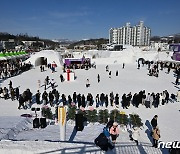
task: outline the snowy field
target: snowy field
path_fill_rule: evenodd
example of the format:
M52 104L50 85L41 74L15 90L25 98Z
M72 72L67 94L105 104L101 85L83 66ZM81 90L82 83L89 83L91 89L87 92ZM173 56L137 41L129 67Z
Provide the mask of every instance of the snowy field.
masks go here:
M118 93L121 101L121 98L124 93L132 92L132 95L142 90L146 90L146 94L150 92L160 93L166 89L170 94L172 93L176 94L180 86L174 86L175 78L172 71L167 75L167 68L160 72L158 78L152 76L148 76L148 71L146 66L142 67L138 70L137 65L135 61L138 56L142 58L142 54L134 52L129 55L126 53L120 56L115 53L107 56L107 54L102 58L93 59L97 65L96 69L92 68L89 70L75 70L76 80L71 82L65 82L61 83L59 76L62 72L62 68L58 67L55 73L52 73L47 67L44 72L40 72L39 67L34 68L29 71L22 74L0 82L1 87L8 86L9 81L12 80L14 88L20 86L20 93L29 88L34 96L38 88L38 80L40 80L42 85L46 76L48 76L56 81L57 89L62 96L63 92L66 96L73 94L74 90L78 93L85 94L92 93L94 99L97 93L101 94L102 92L109 95L112 90L114 94ZM44 129L32 129L32 119L23 118L19 115L26 113L33 113L29 109L25 110L18 110L18 101L15 101L0 99L0 106L1 110L0 115L0 153L4 154L35 153L95 153L101 153L100 149L94 145L94 140L102 130L104 126L98 123L92 124L91 123L87 124L82 132L75 133L74 128L74 123L70 121L67 122L66 141L61 143L59 140L59 126L55 125L49 125ZM160 128L161 134L160 140L165 142L179 140L180 138L180 103L176 102L150 109L140 105L138 109L131 105L128 109L123 109L120 105L119 110L125 112L126 114L135 113L139 114L144 125L142 130L140 130L140 145L136 146L134 142L130 141L128 132L120 128L120 135L117 140L118 142L114 151L109 151L106 153L139 154L162 154L160 153L166 154L168 150L160 149L156 149L152 147L152 140L149 136L150 126L150 122L154 115L158 114L158 124ZM152 60L157 58L157 56L161 56L162 60L169 60L169 58L166 54L162 53L162 56L155 53L151 53L148 58ZM104 70L107 63L112 72L112 76L110 80L108 73ZM89 80L91 85L87 89L85 86L87 77ZM97 82L97 75L100 74L100 83ZM43 86L39 89L42 95L44 88ZM114 76L117 69L119 73L119 76ZM122 63L125 62L125 68L122 70ZM149 54L142 53L147 59ZM109 107L110 111L116 107ZM48 87L47 92L53 89ZM127 61L129 57L131 61Z

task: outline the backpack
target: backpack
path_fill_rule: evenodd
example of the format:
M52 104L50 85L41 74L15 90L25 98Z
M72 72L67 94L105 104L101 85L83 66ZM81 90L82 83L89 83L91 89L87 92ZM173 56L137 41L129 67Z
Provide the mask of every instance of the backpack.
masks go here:
M103 133L99 134L99 135L94 141L95 144L100 147L105 146L108 144L108 140L106 136L105 137L104 133Z
M110 135L109 131L107 127L104 127L103 130L103 132L106 137L110 137Z

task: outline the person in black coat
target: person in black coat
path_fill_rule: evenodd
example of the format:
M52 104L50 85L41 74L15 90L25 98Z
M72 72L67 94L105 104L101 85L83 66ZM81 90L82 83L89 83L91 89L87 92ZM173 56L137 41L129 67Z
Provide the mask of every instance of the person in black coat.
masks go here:
M135 106L136 106L137 98L137 94L136 92L133 96L132 101L132 105Z
M116 94L115 99L115 104L117 108L119 105L119 96L120 95Z
M12 81L10 79L9 86L9 91L12 87Z
M38 89L37 92L35 96L36 96L36 103L39 104L40 104L40 96L41 94Z
M139 103L142 102L142 99L140 95L138 93L136 96L136 101L135 105L138 109L139 106Z
M175 82L176 85L178 85L179 81L179 77L177 75Z
M60 74L60 79L62 83L64 80L64 78L62 74Z
M96 108L100 107L99 106L100 101L99 94L97 94L95 98L96 102Z
M22 95L20 95L19 98L19 105L18 109L22 108L20 107L23 106L23 108L25 108L24 103L24 99Z
M54 94L55 98L55 103L58 104L60 95L57 89Z
M19 97L19 88L17 87L15 91L16 98L18 101Z
M100 81L100 75L98 73L97 80L98 78L98 84Z
M108 95L106 93L105 100L105 105L107 109L109 103L108 99Z
M45 90L42 95L43 104L46 105L48 102L48 94Z
M101 93L100 98L100 104L102 107L105 101L105 98L104 93Z
M108 129L109 131L112 126L113 126L114 120L110 119L107 124L106 126Z
M115 147L109 142L108 138L103 134L105 133L102 133L94 140L95 144L101 148L101 150L106 151L108 151L108 148L112 149Z
M70 95L68 95L68 104L71 105L72 101L72 99Z
M63 106L65 106L67 102L65 94L62 94L61 99L62 97Z
M77 95L75 91L73 94L73 101L76 105L77 98Z
M158 116L156 114L151 121L151 126L152 124L153 129L155 129L157 125L157 120Z
M50 90L49 95L49 102L52 108L53 105L54 97L54 96Z
M81 98L81 94L78 94L77 97L77 98L78 107L79 109L82 104Z
M127 106L129 107L131 103L132 96L131 91L127 96Z
M118 69L116 72L116 76L118 76Z
M123 94L122 99L122 105L123 109L126 108L127 109L126 105L127 107L127 99L126 94Z
M158 92L155 96L155 102L154 106L155 108L159 106L159 105L160 99L159 101L160 97L159 93Z
M165 95L166 93L165 98L165 103L168 103L169 99L169 94L167 90L165 90Z
M110 94L110 102L111 106L113 106L114 100L114 95L112 91Z
M30 105L32 98L32 94L30 90L30 89L25 90L27 91L26 95L27 93L27 100Z
M90 98L90 105L93 106L93 101L94 103L93 98L92 94L89 95L91 95Z
M86 105L85 102L85 98L84 93L81 98L82 100L82 106L84 109Z

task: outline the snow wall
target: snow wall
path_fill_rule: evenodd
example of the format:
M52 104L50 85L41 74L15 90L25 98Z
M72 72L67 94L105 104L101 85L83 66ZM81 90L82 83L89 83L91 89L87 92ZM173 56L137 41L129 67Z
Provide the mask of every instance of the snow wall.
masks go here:
M92 58L92 62L94 62L97 64L114 64L131 63L135 63L140 58L151 61L156 61L160 60L165 61L172 61L172 57L171 59L172 53L167 54L166 52L159 52L159 53L156 51L143 51L138 47L133 47L129 45L124 47L126 48L121 51L117 51L99 50L91 50L83 52L74 52L73 54L75 58L82 58L82 54L83 55L87 58Z

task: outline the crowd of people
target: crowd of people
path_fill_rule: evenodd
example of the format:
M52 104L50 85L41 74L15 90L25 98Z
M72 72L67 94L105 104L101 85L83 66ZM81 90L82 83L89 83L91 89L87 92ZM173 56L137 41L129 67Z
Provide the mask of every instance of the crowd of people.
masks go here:
M32 66L31 63L25 63L21 60L23 59L14 59L16 60L12 60L0 61L0 79L4 79L12 77L18 75L23 72L27 71L27 70L31 69Z
M45 89L42 95L38 89L35 95L35 99L32 100L32 95L33 95L30 91L30 89L28 89L20 95L19 96L19 91L18 86L13 94L10 92L9 94L6 89L0 90L0 97L6 99L11 98L13 101L16 97L18 101L18 99L21 95L24 98L19 100L19 106L25 106L28 102L29 106L31 103L43 104L45 105L49 104L52 106L58 105L62 102L62 105L74 105L78 107L79 108L85 108L91 106L95 107L96 108L103 107L103 106L107 108L110 106L118 108L121 106L123 109L127 109L132 105L138 108L140 104L145 106L147 108L152 108L152 107L156 108L160 106L160 105L164 105L171 101L176 99L176 97L171 97L173 96L172 94L170 98L168 91L166 90L161 93L151 93L145 94L145 90L138 92L140 93L136 93L132 96L131 92L128 94L123 94L121 98L120 99L119 94L115 94L115 96L112 91L110 94L103 94L105 93L97 94L95 98L91 93L86 94L88 95L77 93L75 92L71 95L66 96L65 94L60 94L60 93L56 88L52 87L52 90L48 92ZM26 94L31 97L26 98ZM5 95L8 93L8 97ZM2 93L4 93L3 95L2 97ZM22 100L24 100L23 102L22 104Z
M163 105L168 104L170 100L172 102L176 101L180 101L180 91L177 92L177 95L173 94L170 95L168 91L166 90L160 93L148 93L147 94L145 90L132 94L130 91L128 94L124 94L120 97L118 93L114 94L115 93L111 92L108 94L102 93L98 94L97 93L95 97L90 93L86 94L88 95L82 94L78 94L75 92L71 95L66 96L65 94L60 95L60 93L56 88L54 79L50 79L48 75L45 79L44 84L44 91L42 94L42 96L38 89L35 95L36 99L35 98L32 102L32 94L29 89L28 89L20 95L19 88L20 87L13 88L13 87L11 79L8 85L10 86L8 87L0 88L0 98L15 100L15 99L19 100L19 104L20 104L19 110L21 106L25 107L25 104L29 104L33 103L42 104L40 103L46 104L50 103L51 106L57 105L63 102L63 105L70 105L74 104L75 105L79 108L83 107L84 108L90 106L95 106L96 108L105 106L104 107L108 108L110 106L114 106L117 108L122 107L123 109L127 109L132 105L138 108L140 104L145 106L147 108L152 108L153 106L156 108L160 106L158 105ZM52 90L48 92L47 91L46 92L48 84L52 89ZM26 94L31 97L26 98ZM23 97L20 100L19 99L19 97ZM85 85L88 86L90 85Z
M142 66L143 68L145 64L146 65L148 70L149 70L148 74L149 76L153 76L158 77L159 75L159 71L161 71L165 69L167 69L167 74L169 74L172 69L176 75L176 79L179 79L180 75L180 63L166 62L168 61L162 62L164 61L146 61L142 60ZM138 61L138 69L140 69L140 61Z
M38 97L39 98L35 100L38 104L42 102L46 104L50 103L52 107L53 106L58 103L63 102L63 105L72 104L77 104L77 107L82 107L84 108L88 106L93 106L93 105L97 108L101 106L105 106L106 108L109 106L116 106L118 109L121 105L123 109L128 109L129 106L132 105L138 108L140 104L145 105L146 108L152 108L152 106L157 107L160 105L168 104L169 100L173 101L177 99L178 102L180 99L180 93L176 95L171 93L171 97L167 90L165 90L159 93L146 93L145 90L133 94L130 92L127 94L124 93L121 97L118 93L114 94L112 91L110 94L106 94L102 93L98 94L93 98L92 94L88 93L86 97L84 94L76 94L76 92L73 93L73 96L69 95L66 98L66 94L62 94L60 99L60 93L55 88L55 83L54 78L50 80L49 76L47 76L44 81L44 91L42 95L38 90L37 94L34 95ZM6 99L11 98L13 101L16 97L17 99L20 97L15 95L19 95L19 88L14 88L12 87L12 83L8 83L11 85L8 90L8 88L4 87L5 88L0 88L0 97ZM175 69L175 73L176 73L178 77L180 73L179 65L175 65L171 64L167 65L167 63L159 62L154 62L152 67L151 68L152 63L142 63L148 65L148 69L154 68L157 72L159 66L161 70L166 67ZM110 72L108 64L105 68L106 72L109 72L109 79L111 75L111 70ZM48 93L46 92L48 84L53 89ZM89 87L90 85L89 79L87 79L86 83L86 87ZM60 81L63 82L64 80L63 76L61 74L60 76ZM11 68L11 64L7 64L7 68ZM100 76L98 73L98 84L100 81ZM122 68L124 69L125 68L125 64L123 62ZM118 75L118 73L116 70L116 75ZM21 63L19 62L19 64L23 64ZM43 67L42 70L40 71L43 71Z
M14 88L13 85L12 81L10 79L9 85L8 83L9 87L2 87L4 88L0 87L0 96L1 100L2 98L6 100L9 99L11 99L13 102L16 98L18 101L19 97L19 87Z

